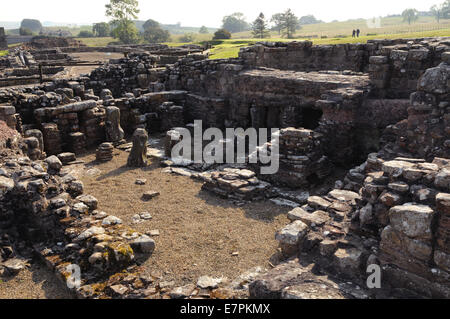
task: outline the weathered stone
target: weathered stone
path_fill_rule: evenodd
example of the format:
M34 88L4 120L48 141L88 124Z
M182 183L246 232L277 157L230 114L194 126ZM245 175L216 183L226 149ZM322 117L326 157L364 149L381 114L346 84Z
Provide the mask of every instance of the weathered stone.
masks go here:
M435 183L434 183L436 187L442 188L450 191L450 169L445 169L445 168L437 174L435 179Z
M403 161L390 161L382 164L382 168L384 172L391 176L396 177L400 176L403 172L405 169L412 168L415 164L409 162Z
M0 176L0 195L7 192L8 191L12 190L14 187L14 180L3 176Z
M418 82L418 90L437 94L443 94L449 91L448 85L448 81L450 72L450 65L442 64L437 67L426 70Z
M414 238L420 238L431 239L431 232L432 222L435 212L430 207L411 203L408 203L401 206L396 206L390 209L389 214L392 227L398 231L403 233L409 237Z
M80 195L75 199L83 203L88 206L90 211L97 209L98 205L98 199L91 195Z
M316 196L312 196L308 198L308 205L316 209L326 211L331 204L332 203L326 200L321 197Z
M323 256L330 256L334 254L334 253L337 249L337 243L336 241L328 240L324 240L318 245L320 245L319 248L320 254Z
M160 194L159 192L155 191L149 191L145 192L142 196L142 200L145 201L149 201L159 196Z
M400 195L390 192L384 192L379 198L381 202L385 205L389 207L392 207L397 205L401 203L402 198Z
M334 189L336 190L331 191L328 195L335 199L343 201L352 202L354 203L356 199L361 199L361 196L358 194L354 192L344 190L340 190Z
M356 248L350 248L344 249L342 248L337 250L334 254L334 261L340 272L347 275L351 277L358 276L361 270L360 268L362 264L362 251Z
M147 132L143 129L138 129L134 132L133 139L133 145L132 149L128 158L127 165L131 167L143 167L147 166L147 146L148 136Z
M276 234L275 239L281 243L284 244L293 245L297 245L302 238L306 235L309 229L308 225L299 220L296 220L284 228Z
M119 218L115 216L109 216L105 218L104 218L102 222L102 225L107 225L107 226L111 225L115 225L122 224L122 220Z
M126 286L120 284L118 285L114 285L110 287L111 292L115 295L122 296L126 294L129 290Z
M401 194L402 194L406 193L409 189L409 185L407 183L401 182L393 182L395 183L390 183L388 184L388 188Z
M207 276L203 276L199 278L197 282L197 286L203 289L212 289L217 288L219 284L223 281L223 278L214 278Z
M154 251L156 246L155 241L148 236L146 235L141 235L140 237L135 240L131 243L132 248L136 250L146 254L150 254Z
M175 288L171 290L168 294L172 299L182 299L187 298L191 296L195 289L195 285L191 284L189 284L184 286Z
M107 141L111 142L116 143L120 142L124 137L124 132L120 125L120 108L111 106L106 108L106 135Z
M49 168L57 172L58 172L61 170L62 166L62 164L58 157L53 155L49 157L44 161L48 164Z
M434 260L437 265L442 269L448 272L450 272L450 254L448 254L442 251L438 250L436 250L434 254Z
M85 240L96 235L104 234L105 233L105 229L101 227L94 226L86 230L78 236L75 240L77 242Z
M67 165L68 163L76 161L76 155L73 153L65 152L67 153L61 153L57 155L57 156L64 165Z
M316 226L320 226L327 222L330 219L327 213L322 211L316 211L312 213L309 213L304 210L303 209L298 207L293 210L289 212L287 217L292 221L300 220L309 226L316 225Z

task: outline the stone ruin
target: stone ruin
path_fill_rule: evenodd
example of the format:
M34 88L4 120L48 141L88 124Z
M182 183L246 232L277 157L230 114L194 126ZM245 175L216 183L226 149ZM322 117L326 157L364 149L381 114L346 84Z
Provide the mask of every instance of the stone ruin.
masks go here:
M6 39L5 31L3 27L0 27L0 49L7 49L8 47Z
M149 236L127 229L118 218L97 210L97 199L83 193L83 185L63 168L75 160L77 154L96 149L97 160L111 160L113 147L132 148L128 165L144 166L148 158L147 133L166 136L165 153L157 156L167 173L183 175L202 181L205 190L239 203L266 199L292 209L287 215L291 223L274 234L287 261L270 270L249 276L247 284L219 287L230 297L275 298L315 298L310 288L333 298L427 297L450 298L450 111L450 38L428 38L424 39L372 40L365 44L314 46L311 42L265 43L242 49L236 59L210 60L196 52L184 52L168 63L159 64L162 58L154 53L135 52L126 58L115 60L80 78L56 80L32 87L11 87L0 90L0 118L15 134L4 141L0 171L0 227L8 234L1 242L2 259L9 260L11 241L17 241L37 253L64 282L68 279L67 264L80 264L85 275L75 293L82 298L142 298L155 294L151 279L142 274L136 260L150 257L157 244ZM258 165L248 163L235 165L176 163L169 158L179 126L193 130L195 120L203 120L203 128L279 128L280 170L276 175L259 175ZM367 265L381 265L384 289L366 289ZM170 290L159 289L159 297L180 298L195 297L195 284ZM335 282L313 274L304 262L313 263L321 272L337 278ZM213 297L218 285L202 277L196 286L208 289ZM123 143L133 135L133 146Z
M116 64L127 63L144 63L142 71L147 71L139 77L140 84L145 86L148 77L156 71L149 69L160 67L175 63L181 58L191 54L203 56L204 48L199 46L187 45L171 48L166 45L158 44L125 46L121 45L114 45L103 47L88 47L79 41L72 38L37 36L29 42L10 50L8 55L0 58L0 87L38 83L42 80L49 81L62 77L70 66L102 66L101 62L95 63L81 60L77 57L73 58L72 53L90 53L94 52L115 53L121 53L135 59L115 60ZM110 67L110 75L101 74L102 70L98 70L100 77L114 79L113 73L117 71ZM116 74L116 79L125 77L125 74ZM0 34L0 46L2 38ZM115 62L111 60L111 65Z

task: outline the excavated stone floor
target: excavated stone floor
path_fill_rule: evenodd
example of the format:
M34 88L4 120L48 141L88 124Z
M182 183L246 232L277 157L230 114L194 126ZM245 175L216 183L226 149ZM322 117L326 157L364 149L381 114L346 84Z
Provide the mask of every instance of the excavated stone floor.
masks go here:
M322 89L332 89L348 87L355 88L362 88L369 85L369 78L367 74L351 72L325 71L327 72L304 72L263 68L262 68L260 69L255 69L241 72L240 75L247 79L252 80L265 79L273 82L275 81L295 83L301 87L304 87L314 85Z

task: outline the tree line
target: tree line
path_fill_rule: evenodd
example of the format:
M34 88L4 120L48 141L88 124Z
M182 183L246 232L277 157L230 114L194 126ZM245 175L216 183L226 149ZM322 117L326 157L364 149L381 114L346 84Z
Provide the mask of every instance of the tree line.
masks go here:
M446 0L446 1L440 4L433 5L430 9L429 14L434 16L437 22L440 23L441 18L442 19L449 19L450 17L450 0ZM413 8L407 8L409 9L405 9L402 13L403 21L408 23L409 24L416 22L419 19L420 13L419 11Z
M312 15L303 16L299 18L295 15L291 9L287 9L285 12L279 13L273 15L270 20L265 17L264 13L260 13L256 19L251 23L246 22L245 18L243 13L237 12L224 17L222 21L222 28L216 32L214 39L226 39L231 37L231 33L234 33L246 31L252 31L253 36L256 38L265 38L270 36L270 31L275 31L279 33L279 35L288 38L293 38L297 29L298 31L304 25L322 23L323 21L318 20ZM272 23L273 27L269 27L269 23Z
M106 6L106 16L110 18L110 22L102 22L93 24L92 31L84 30L79 32L79 37L106 37L111 36L118 39L123 43L127 44L136 43L143 40L147 42L154 43L166 42L170 40L170 32L164 29L157 21L150 19L143 24L143 31L139 32L135 22L140 11L138 0L108 0L110 1ZM252 23L248 23L243 13L236 12L223 18L221 28L214 35L214 39L227 39L231 38L231 34L246 31L252 31L253 38L263 38L270 37L270 31L277 32L279 36L287 38L293 38L296 32L304 25L322 23L312 15L308 15L298 18L290 8L283 12L272 15L268 20L263 13L260 13ZM442 4L432 6L427 14L435 17L438 23L443 19L450 19L450 0L445 0ZM43 27L39 20L31 19L24 19L21 24L20 29L20 35L31 35L37 33L42 33ZM413 8L403 10L402 14L403 20L409 24L413 23L418 20L421 13ZM179 39L183 42L192 42L194 38L194 34L185 34ZM209 31L204 25L199 29L199 33L209 33Z

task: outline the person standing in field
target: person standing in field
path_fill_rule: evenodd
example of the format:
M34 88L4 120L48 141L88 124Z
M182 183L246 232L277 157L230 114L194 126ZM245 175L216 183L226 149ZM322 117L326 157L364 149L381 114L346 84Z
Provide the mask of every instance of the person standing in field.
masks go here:
M356 31L354 30L353 29L352 37L355 38Z
M356 34L357 32L357 36L359 39L360 33L360 29L357 29Z

